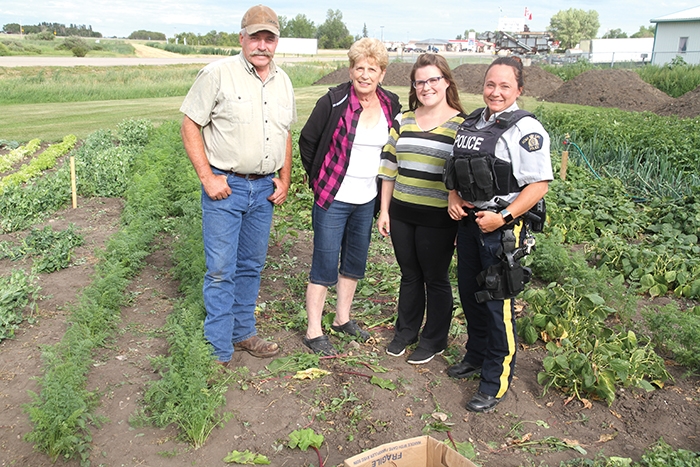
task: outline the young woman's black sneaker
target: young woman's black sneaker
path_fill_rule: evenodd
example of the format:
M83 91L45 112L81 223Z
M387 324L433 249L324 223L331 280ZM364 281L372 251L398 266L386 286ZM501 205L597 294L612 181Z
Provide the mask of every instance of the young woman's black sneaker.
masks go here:
M437 352L430 351L419 346L412 354L408 357L407 362L415 365L427 363L433 359L435 355L441 355L444 351L444 349Z
M406 344L400 341L395 337L391 342L386 349L386 354L396 357L402 356L405 352Z

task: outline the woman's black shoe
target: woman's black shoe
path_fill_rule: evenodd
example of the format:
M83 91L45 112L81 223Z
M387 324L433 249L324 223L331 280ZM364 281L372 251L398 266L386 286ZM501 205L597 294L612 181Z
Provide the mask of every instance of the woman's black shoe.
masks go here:
M481 371L481 367L474 366L470 363L464 361L451 366L450 366L447 371L448 376L459 379L467 378Z

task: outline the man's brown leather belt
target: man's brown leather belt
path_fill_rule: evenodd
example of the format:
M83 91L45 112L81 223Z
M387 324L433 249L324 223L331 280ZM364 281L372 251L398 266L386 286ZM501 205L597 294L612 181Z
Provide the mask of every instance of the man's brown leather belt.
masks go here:
M267 177L271 174L245 174L233 172L234 171L220 169L213 166L212 167L220 171L232 175L249 180L257 180L266 177Z
M232 175L249 180L256 180L269 176L269 174L244 174L232 172L230 172Z

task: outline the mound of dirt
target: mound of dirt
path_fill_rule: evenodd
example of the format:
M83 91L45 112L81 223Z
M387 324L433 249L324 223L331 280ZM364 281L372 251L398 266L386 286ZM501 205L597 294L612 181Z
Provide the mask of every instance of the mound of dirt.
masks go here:
M653 111L671 102L672 98L656 88L642 80L637 73L627 70L608 69L610 70L589 70L575 78L566 82L553 92L543 97L545 101L604 107L613 107L629 111Z
M410 86L411 84L410 76L413 65L412 63L397 63L395 62L388 65L385 77L382 83L385 86Z
M563 80L559 77L546 71L538 66L528 66L523 69L524 88L523 95L539 98L552 93L553 90L557 89L563 84Z
M411 86L410 73L413 65L410 63L390 63L387 67L385 78L381 83L385 86ZM338 85L349 80L349 68L345 67L337 70L323 77L315 82L314 84Z
M314 81L314 85L337 85L347 81L349 81L349 67L345 67L337 70L326 75L320 79L315 82Z
M694 118L700 116L700 86L695 89L663 105L654 111L656 114L664 116L676 115L681 118Z
M483 90L484 77L489 64L463 64L452 70L453 76L460 91L466 92L472 94L481 94Z

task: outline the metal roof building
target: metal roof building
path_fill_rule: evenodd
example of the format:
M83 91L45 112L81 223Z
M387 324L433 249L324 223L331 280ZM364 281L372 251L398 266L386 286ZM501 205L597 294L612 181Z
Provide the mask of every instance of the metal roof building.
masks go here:
M657 65L669 63L679 55L687 64L700 64L700 5L668 15L650 20L651 23L656 23L656 28L651 63Z

